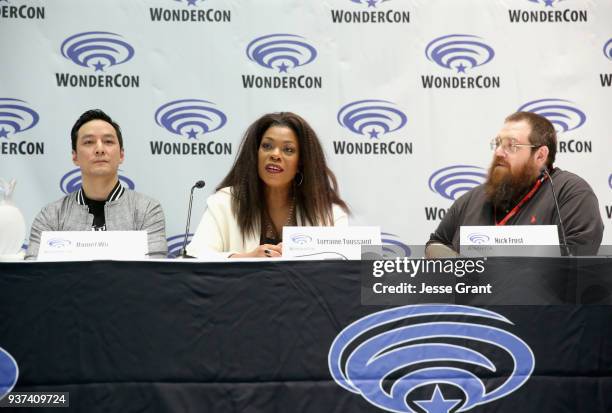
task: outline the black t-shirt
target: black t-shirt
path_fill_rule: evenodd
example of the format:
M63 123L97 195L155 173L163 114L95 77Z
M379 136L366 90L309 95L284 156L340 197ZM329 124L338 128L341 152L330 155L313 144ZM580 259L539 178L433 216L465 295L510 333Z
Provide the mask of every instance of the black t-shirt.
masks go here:
M104 208L106 201L89 200L85 195L84 199L87 206L90 214L93 214L94 218L92 226L92 230L97 231L106 231L105 221L105 217Z
M118 188L120 185L119 180L109 194L106 200L102 201L96 200L92 200L87 197L84 191L82 193L84 202L88 207L88 212L94 216L92 227L92 231L106 231L105 214L104 208L106 204L114 194L118 193Z

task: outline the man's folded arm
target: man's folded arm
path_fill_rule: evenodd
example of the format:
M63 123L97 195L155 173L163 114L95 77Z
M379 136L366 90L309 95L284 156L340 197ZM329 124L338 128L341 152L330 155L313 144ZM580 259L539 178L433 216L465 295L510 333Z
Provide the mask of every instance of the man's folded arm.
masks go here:
M458 211L455 202L444 216L437 228L430 236L429 240L426 244L426 255L433 257L434 255L432 247L435 245L443 245L451 249L456 252L453 243L453 239L459 225L458 218Z
M168 252L167 241L165 231L165 218L163 210L158 201L151 201L148 206L144 219L142 230L146 230L148 235L148 256L151 258L166 258Z
M56 231L57 229L56 222L54 225L54 220L50 213L49 208L45 207L37 214L32 225L28 244L28 248L25 256L25 260L36 260L39 251L41 235L43 231ZM55 217L55 221L57 221L57 217Z

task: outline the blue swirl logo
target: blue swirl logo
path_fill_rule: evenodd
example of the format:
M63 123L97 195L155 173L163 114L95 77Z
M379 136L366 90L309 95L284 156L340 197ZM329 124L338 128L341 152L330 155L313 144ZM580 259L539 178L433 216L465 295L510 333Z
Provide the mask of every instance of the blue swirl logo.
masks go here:
M134 55L134 48L129 44L119 35L115 33L99 31L90 31L76 34L67 38L61 45L61 52L64 57L83 67L92 68L96 71L102 71L106 68L124 63L130 60Z
M605 43L605 44L603 48L604 55L609 59L612 60L612 38Z
M60 181L60 187L61 191L65 194L69 194L79 190L82 185L82 178L80 168L77 168L70 171L63 176ZM125 176L119 175L118 177L123 186L133 190L136 187L133 181Z
M412 253L410 247L400 240L396 234L381 232L381 237L383 257L385 258L406 257L410 257Z
M480 245L490 241L490 237L485 234L477 233L470 233L472 234L468 234L468 238L472 243Z
M183 245L185 238L185 233L173 236L167 238L168 248L168 253L167 258L176 258L180 256ZM190 232L187 236L187 244L189 244L194 234Z
M430 176L428 184L431 191L437 193L447 199L454 201L462 195L472 189L485 182L487 177L486 172L483 168L469 165L455 165L443 168L436 171Z
M553 99L549 98L547 99L534 100L523 105L516 111L522 111L533 112L546 118L554 125L555 129L558 133L571 131L577 129L585 123L586 119L586 114L574 106L571 101L560 99Z
M155 120L157 124L173 134L186 137L189 139L197 139L198 134L203 135L218 130L224 126L227 121L227 116L221 111L214 107L214 103L205 100L197 99L182 99L167 103L159 107L155 114Z
M430 42L427 46L425 51L427 58L442 67L449 69L454 69L459 73L466 73L466 69L472 69L485 64L491 61L495 55L494 50L476 36L463 34L452 34L437 38Z
M608 182L610 188L612 189L612 173L609 177Z
M459 405L454 411L463 412L506 396L520 388L530 377L536 365L532 350L523 340L508 331L485 324L486 319L499 323L514 324L500 314L479 308L455 305L411 305L374 313L358 320L341 331L333 342L328 355L328 364L331 375L338 385L349 391L360 395L370 403L386 411L417 413L409 406L410 400L428 413L448 411ZM510 356L513 363L507 378L493 387L471 370L483 369L491 374L509 366L497 366L489 356L478 350L486 346ZM414 400L410 393L424 386L435 386L431 400ZM463 393L463 399L445 399L440 389L441 384L458 389ZM457 317L458 321L432 321L431 316ZM447 405L446 410L440 410L440 405Z
M7 351L0 347L0 400L10 393L17 381L19 374L19 369L17 364L15 360Z
M558 3L565 0L527 0L530 2L538 4L542 4L546 6L547 7L553 7L555 3Z
M249 43L246 52L248 58L263 67L270 69L278 69L279 73L287 73L289 69L292 69L309 64L317 58L317 52L315 48L306 42L304 38L300 36L291 34L271 34L257 38Z
M198 5L198 1L206 1L204 0L186 0L185 3L188 6L196 6ZM173 2L176 2L183 3L183 0L173 0Z
M337 120L340 125L359 135L368 136L372 139L377 139L379 136L399 130L407 123L407 117L394 103L383 100L375 100L371 99L352 102L342 107L339 111L337 116Z
M8 134L17 134L33 128L39 122L39 116L37 112L27 106L27 102L18 99L6 98L0 98L0 138L8 138Z
M312 238L308 235L304 234L296 234L291 237L291 239L295 244L302 245L308 244L312 242Z
M71 245L71 241L63 238L53 238L49 240L48 239L47 244L48 246L55 249L59 249L67 247Z
M376 8L377 5L391 0L349 0L354 3L359 4L367 5L368 8L372 7Z

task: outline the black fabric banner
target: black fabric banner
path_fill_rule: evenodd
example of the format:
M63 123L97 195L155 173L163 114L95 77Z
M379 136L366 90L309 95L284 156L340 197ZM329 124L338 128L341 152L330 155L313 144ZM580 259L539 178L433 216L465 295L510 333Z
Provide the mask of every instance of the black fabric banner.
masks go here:
M328 361L331 346L341 331L359 319L394 307L361 305L361 262L260 262L222 263L100 261L55 263L0 263L0 346L14 357L21 371L15 391L70 391L70 411L144 412L385 412L358 393L345 389L333 379ZM419 323L453 325L467 321L520 339L533 352L534 370L522 385L499 398L469 408L474 412L612 412L612 306L599 304L525 305L476 307L462 302L469 311L489 311L507 319L461 314L425 314ZM454 412L467 402L464 390L450 383L423 380L413 393L400 396L408 412ZM486 340L477 340L474 350L485 354L497 367L493 370L455 361L446 363L452 368L465 368L480 377L489 393L511 376L514 365L513 354ZM588 280L612 274L612 260L561 259L571 270L576 284L604 304L608 296L599 280L590 286ZM518 259L489 258L493 269L510 279L515 271L540 265L537 259ZM364 332L364 337L347 347L340 363L354 363L350 356L364 342L413 319L405 319ZM380 382L385 391L392 391L392 383L415 366L404 366ZM446 349L466 346L469 340L438 334ZM443 368L441 360L424 363L431 371ZM563 300L567 301L568 289L563 289Z

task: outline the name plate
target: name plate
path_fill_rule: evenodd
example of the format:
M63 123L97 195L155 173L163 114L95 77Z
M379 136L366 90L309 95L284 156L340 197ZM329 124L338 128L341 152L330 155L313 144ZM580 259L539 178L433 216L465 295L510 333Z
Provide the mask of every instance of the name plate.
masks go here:
M144 260L148 251L147 232L143 231L42 231L40 246L37 260L43 261L71 261L111 259L116 260Z
M381 237L380 228L375 226L316 227L283 227L283 258L297 258L307 260L335 259L356 260L361 260L361 245L370 246L381 245Z
M556 225L512 225L508 226L460 226L460 254L466 256L560 256L558 230Z

